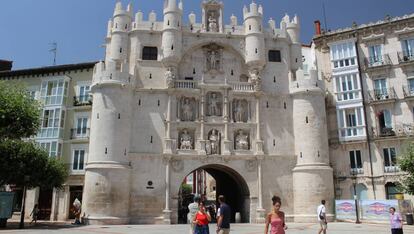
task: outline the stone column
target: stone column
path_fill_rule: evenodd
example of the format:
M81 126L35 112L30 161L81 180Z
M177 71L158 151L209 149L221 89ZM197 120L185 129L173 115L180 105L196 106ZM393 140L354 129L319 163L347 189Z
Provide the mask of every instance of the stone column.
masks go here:
M163 211L164 216L163 219L164 224L171 224L171 214L172 212L170 208L170 159L171 158L167 157L163 159L165 166L165 208Z
M257 164L258 180L258 205L256 211L256 223L264 223L265 219L265 209L263 209L263 203L262 184L262 164L263 158L259 157L257 160Z
M199 104L200 111L199 109L200 115L200 130L199 145L200 149L199 150L199 154L204 155L206 155L206 142L204 138L205 128L204 124L205 116L205 92L203 89L201 92L200 105Z
M169 93L167 105L166 122L166 126L165 143L164 154L172 154L172 148L173 146L171 136L171 122L172 100L171 94Z
M231 141L229 140L228 131L229 120L228 95L228 91L226 88L224 91L223 116L224 120L224 146L223 155L230 155L231 153Z
M263 155L263 142L261 138L261 133L260 116L260 97L258 96L256 96L256 151L256 155Z

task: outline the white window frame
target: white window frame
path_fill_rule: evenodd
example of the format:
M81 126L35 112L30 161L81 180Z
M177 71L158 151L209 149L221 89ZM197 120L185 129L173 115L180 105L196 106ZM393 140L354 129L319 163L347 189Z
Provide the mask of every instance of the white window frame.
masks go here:
M355 138L365 137L366 136L365 127L365 122L364 111L363 106L350 106L352 107L340 108L342 109L337 109L337 116L338 130L339 138L342 140L352 140ZM355 116L356 126L350 126L348 123L348 115L349 111L353 111Z
M76 86L76 95L79 102L82 103L88 102L90 100L91 84L90 82L78 82ZM84 92L82 94L82 88L84 88Z
M379 65L383 64L383 45L381 44L373 44L375 45L371 45L368 47L369 55L369 62L371 66Z
M397 163L394 164L392 158L393 160L392 154L392 150L393 148L394 156L396 162L397 152L395 147L389 147L387 148L383 148L382 154L384 162L383 164L384 166L384 171L387 172L397 172L400 170ZM389 164L387 167L386 162L385 158L388 157ZM386 157L385 153L386 151L388 155Z
M352 164L350 160L350 162L351 173L359 174L363 174L364 173L363 166L363 160L362 151L358 149L356 150L352 150L348 151L349 157L351 160L352 155L351 156L351 152L353 152L353 156L355 164L355 167L352 167ZM361 167L358 167L358 161L357 152L359 152L359 158L361 163Z
M362 99L361 90L361 86L360 82L359 75L358 73L351 73L347 74L339 75L334 76L335 81L334 84L334 89L336 92L336 98L338 102L343 102L356 100L360 100ZM345 85L344 87L344 83L345 81Z
M331 66L333 70L356 66L358 65L358 62L356 54L355 40L346 40L348 41L343 41L332 44L327 44L330 48L330 52Z
M65 105L66 99L67 99L69 83L69 78L65 77L54 77L52 78L47 78L42 80L40 90L40 98L44 101L44 105L46 106L59 105ZM49 88L50 82L52 84L51 91ZM50 90L51 94L48 94Z
M50 158L51 157L60 157L62 156L62 152L63 142L59 140L44 140L40 141L36 141L39 145L41 147L46 150ZM56 148L53 151L53 146L54 144Z
M83 174L85 173L85 169L88 157L88 145L72 145L71 150L71 161L70 170L72 173L73 174ZM77 160L78 162L78 164L76 168L74 168L75 162L75 154L77 152L84 151L83 165L83 169L79 169L79 159Z
M39 132L37 135L37 138L62 138L60 133L63 133L63 129L65 128L65 121L67 113L65 108L57 107L47 107L42 110L41 117L41 124ZM47 126L44 126L45 120L45 115L47 111L49 114L47 118ZM50 115L50 112L53 112L53 116ZM59 112L57 117L57 111Z
M78 138L79 137L87 137L88 133L88 128L90 128L90 113L84 112L79 112L81 113L76 113L74 117L73 127L74 131L76 131L73 136L74 137ZM82 126L84 129L85 127L85 132L78 133L78 123L79 119L87 119L87 121L86 126Z

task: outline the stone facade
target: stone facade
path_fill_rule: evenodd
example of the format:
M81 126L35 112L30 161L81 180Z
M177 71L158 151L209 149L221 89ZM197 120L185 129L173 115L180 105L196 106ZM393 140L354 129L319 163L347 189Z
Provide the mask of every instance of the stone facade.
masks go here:
M333 183L332 169L329 165L328 145L326 125L324 84L318 77L314 63L305 76L302 67L302 47L299 36L300 30L298 17L284 16L278 29L274 20L270 20L267 27L263 22L263 8L254 2L243 9L243 23L239 25L237 17L231 16L231 25L225 25L223 17L224 5L217 1L203 1L202 6L202 22L196 22L194 12L189 15L189 24L183 24L183 3L172 0L166 0L164 6L164 21L157 22L155 13L150 13L149 19L144 21L142 11L133 15L132 5L124 7L117 2L113 18L108 23L106 61L97 64L93 73L92 90L94 101L91 117L91 133L88 162L86 168L83 210L89 223L176 223L179 189L185 177L198 168L205 170L217 180L217 193L226 195L234 212L239 212L243 222L264 222L264 213L272 208L270 198L275 194L281 196L288 218L297 222L314 221L316 207L322 198L328 201L329 215L332 216Z
M407 142L412 141L413 117L412 89L414 82L414 61L413 57L414 35L414 15L390 18L378 22L361 25L326 33L317 34L314 39L318 68L326 84L327 92L327 105L330 155L330 159L335 172L335 198L340 199L351 199L354 195L352 177L357 177L357 182L356 190L358 199L400 199L404 196L406 200L413 197L396 192L395 184L401 177L402 173L396 164L395 157L404 150L404 146Z

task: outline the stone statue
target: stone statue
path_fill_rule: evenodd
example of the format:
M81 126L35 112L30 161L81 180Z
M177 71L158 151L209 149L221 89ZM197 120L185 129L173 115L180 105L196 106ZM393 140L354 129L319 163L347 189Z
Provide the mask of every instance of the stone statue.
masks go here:
M234 108L234 118L235 122L245 122L245 110L243 105L243 101L241 100L237 100L235 104L236 104Z
M184 121L192 121L193 119L193 112L190 100L189 98L185 98L182 104L181 111L182 109L182 116L181 120Z
M193 148L193 140L192 138L186 129L185 128L181 134L180 141L180 149L183 150L192 150Z
M207 153L210 154L219 154L220 141L220 137L217 131L218 130L213 129L209 137L209 144L207 146Z
M212 12L209 17L208 19L209 31L212 32L218 32L218 30L217 21L214 15L214 12Z
M219 66L218 66L220 61L219 60L218 52L214 50L210 51L208 55L209 55L208 59L209 69L212 70L219 70Z
M256 69L249 71L250 79L252 83L254 86L255 91L260 91L261 89L261 77L259 75L259 71Z
M174 85L175 75L173 71L175 70L171 67L169 67L165 73L166 83L167 81L167 87L170 88L174 88Z
M218 97L217 98L217 93L213 92L210 96L209 98L208 105L208 112L210 116L220 116L220 101Z
M249 139L248 135L247 135L241 130L239 130L239 131L235 138L235 149L238 150L249 150Z

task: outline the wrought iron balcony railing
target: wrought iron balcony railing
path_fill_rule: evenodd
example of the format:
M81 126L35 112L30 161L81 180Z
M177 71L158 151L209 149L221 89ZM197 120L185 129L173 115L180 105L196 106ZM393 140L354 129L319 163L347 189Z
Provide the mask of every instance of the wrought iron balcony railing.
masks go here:
M407 85L403 86L403 93L405 98L412 97L414 97L414 87L409 84L410 85Z
M383 54L385 55L375 56L371 56L365 59L365 66L368 68L381 67L379 66L391 65L392 63L390 58L388 54Z
M85 139L89 138L90 134L90 128L73 128L75 129L71 129L71 139Z
M410 50L404 50L400 52L398 52L398 57L399 63L405 63L414 61L414 51Z
M394 88L384 88L382 89L376 89L372 91L369 91L369 102L375 102L388 100L397 98Z
M80 96L74 96L74 103L73 105L75 106L79 106L92 105L92 96L90 95L82 95Z

